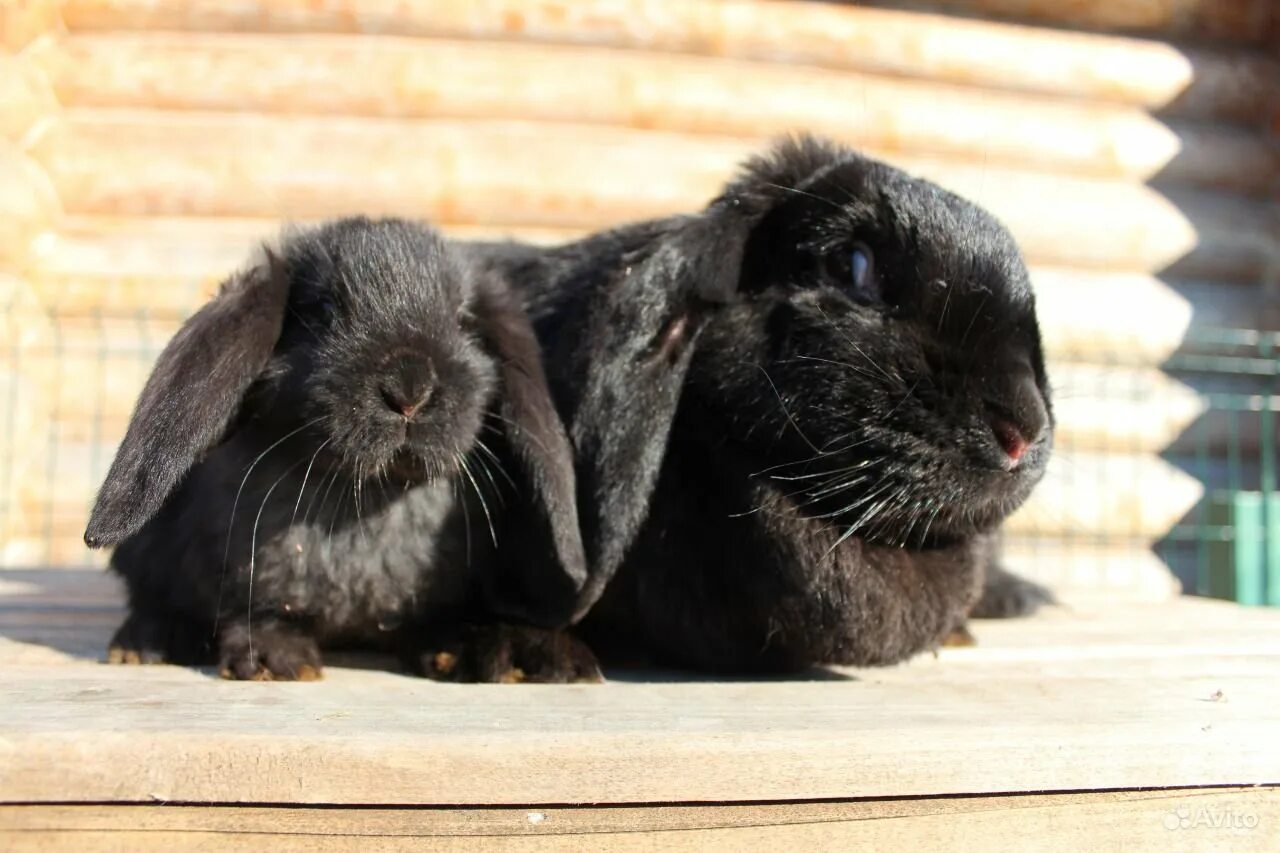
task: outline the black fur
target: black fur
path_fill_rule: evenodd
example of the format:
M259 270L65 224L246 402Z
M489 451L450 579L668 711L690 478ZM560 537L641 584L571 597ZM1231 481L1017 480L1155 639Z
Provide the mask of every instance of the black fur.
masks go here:
M217 297L188 322L161 355L100 494L85 536L89 545L118 545L110 563L128 584L131 613L112 643L112 660L199 663L216 658L228 678L310 678L320 674L319 646L331 644L406 644L420 650L439 643L433 633L456 633L459 620L486 619L496 608L537 614L539 601L500 600L501 579L527 572L555 621L569 609L585 578L569 441L551 400L533 330L502 279L467 265L458 253L427 228L396 220L347 219L287 237L278 253L228 282Z
M927 182L841 148L805 138L787 142L755 161L700 216L637 224L544 252L513 246L479 247L487 267L519 281L547 352L549 379L577 450L580 511L591 578L581 597L584 627L600 648L714 670L791 670L818 663L887 664L935 646L970 615L996 554L995 531L1041 477L1052 444L1052 418L1032 293L1022 259L1008 231L981 209ZM874 273L854 283L850 258L855 248L874 259Z

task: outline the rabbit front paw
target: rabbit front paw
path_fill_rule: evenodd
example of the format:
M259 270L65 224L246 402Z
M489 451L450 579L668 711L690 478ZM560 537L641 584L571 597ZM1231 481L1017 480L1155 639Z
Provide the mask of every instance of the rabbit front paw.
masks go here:
M183 665L201 665L210 661L211 633L199 629L182 619L156 615L141 611L132 611L109 641L106 661L110 664L154 664L169 663Z
M224 629L220 642L219 671L223 678L235 680L278 681L314 681L322 678L321 652L315 638L285 623L269 620L261 624L236 623Z
M491 683L553 683L602 682L603 678L596 657L584 643L568 632L504 624L470 625L435 634L432 639L409 653L409 667L423 676L442 681Z

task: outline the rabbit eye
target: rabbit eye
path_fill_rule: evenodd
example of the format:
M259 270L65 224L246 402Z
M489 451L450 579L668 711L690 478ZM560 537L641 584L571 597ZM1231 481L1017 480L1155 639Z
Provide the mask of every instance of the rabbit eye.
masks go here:
M853 247L850 253L849 267L850 273L850 282L855 290L862 295L872 298L879 298L879 289L874 270L874 259L870 249L865 244L857 243Z
M882 295L879 280L876 274L873 253L867 245L858 241L850 247L837 251L828 257L828 267L830 275L834 278L841 289L851 292L854 297L861 301L881 301Z

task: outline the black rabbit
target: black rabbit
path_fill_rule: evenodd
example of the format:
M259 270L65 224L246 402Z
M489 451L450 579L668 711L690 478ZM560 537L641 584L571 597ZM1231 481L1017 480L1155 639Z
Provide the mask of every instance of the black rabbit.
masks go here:
M220 294L187 322L159 357L96 503L85 537L90 546L117 545L110 564L128 583L130 614L111 643L110 661L217 663L225 676L240 679L308 679L320 676L322 644L393 646L430 676L489 680L564 680L595 675L591 653L567 635L498 623L497 610L551 622L563 619L585 577L569 442L548 393L539 347L527 319L502 278L473 268L432 230L403 221L354 218L286 236L281 248L223 285ZM518 577L555 611L540 615L537 602L504 593L504 578Z
M972 615L1004 616L1027 611L1048 598L1046 591L997 567L996 530L1041 477L1052 443L1052 416L1032 293L1023 261L1007 230L981 209L933 185L837 146L800 137L757 159L701 215L630 225L552 250L493 245L473 249L486 267L519 283L547 353L549 380L577 451L579 509L591 575L577 612L598 651L645 656L713 671L781 671L823 663L888 664L937 645Z

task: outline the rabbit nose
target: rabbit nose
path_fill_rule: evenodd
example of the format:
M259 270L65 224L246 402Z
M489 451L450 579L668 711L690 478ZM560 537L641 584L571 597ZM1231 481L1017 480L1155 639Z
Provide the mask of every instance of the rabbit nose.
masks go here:
M432 391L431 385L427 385L417 388L391 386L387 384L382 384L379 389L383 401L390 410L408 419L413 418L430 399Z
M1006 456L1008 470L1016 468L1029 449L1042 438L1048 425L1048 414L1044 398L1030 373L1017 377L1000 403L988 404L988 421L997 443Z
M1008 420L997 417L992 419L991 426L997 441L1011 463L1011 467L1016 467L1031 444L1023 434L1021 429Z

